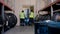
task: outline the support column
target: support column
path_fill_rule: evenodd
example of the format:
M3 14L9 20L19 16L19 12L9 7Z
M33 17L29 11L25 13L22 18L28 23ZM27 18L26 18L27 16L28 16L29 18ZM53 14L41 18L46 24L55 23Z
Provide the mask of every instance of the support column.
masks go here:
M51 16L53 16L53 7L51 5Z
M4 15L4 5L2 5L2 14L3 26L1 33L2 34L4 34L4 25L5 21L3 20L5 20Z

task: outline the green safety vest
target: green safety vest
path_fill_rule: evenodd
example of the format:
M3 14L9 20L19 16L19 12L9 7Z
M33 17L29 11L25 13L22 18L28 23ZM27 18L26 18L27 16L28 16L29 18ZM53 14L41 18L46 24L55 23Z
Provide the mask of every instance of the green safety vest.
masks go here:
M25 16L24 12L21 12L20 14L20 18L23 19L25 18Z
M29 16L30 18L34 18L34 13L32 11Z

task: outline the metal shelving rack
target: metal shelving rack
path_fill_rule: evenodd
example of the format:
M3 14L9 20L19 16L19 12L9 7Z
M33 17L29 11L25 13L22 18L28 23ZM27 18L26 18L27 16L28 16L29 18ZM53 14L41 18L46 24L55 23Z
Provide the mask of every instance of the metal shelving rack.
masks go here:
M5 0L0 0L0 10L2 17L3 23L5 23L4 20L4 11L8 10L9 11L15 11L9 7L4 1ZM2 33L0 34L4 34L4 28L3 26ZM3 25L4 27L4 24Z
M44 7L47 6L40 10L40 11L47 11L50 12L51 15L51 21L53 19L52 17L54 17L54 13L56 13L60 11L60 0L57 0ZM55 34L55 33L59 33L60 31L59 27L60 27L60 23L59 22L56 22L54 23L52 22L50 23L50 22L48 23L48 28L50 28L48 29L49 31L48 32L49 34ZM49 25L50 24L50 25ZM58 24L59 24L59 25ZM57 25L58 25L58 26ZM56 27L55 27L56 26ZM56 31L57 30L57 31ZM54 31L54 32L53 32Z
M49 11L51 13L51 17L52 17L54 12L60 11L60 0L57 0L53 2L48 5L42 9L38 11Z
M4 5L4 10L7 10L12 11L12 10L5 2L4 4L4 0L0 0L0 4L1 6Z
M53 14L54 12L57 12L60 11L60 0L57 0L53 2L43 8L44 8L38 11L47 11L50 12L51 15L51 17L55 16ZM60 33L60 30L59 27L60 27L60 23L57 22L57 23L53 23L52 22L50 23L50 21L44 22L45 24L43 24L45 26L45 24L47 25L48 31L47 30L48 34L50 34L51 33L52 34ZM36 28L35 30L36 30L36 32L35 33L36 33L39 26L41 27L40 25L38 25L38 27L35 26ZM35 23L35 24L39 24L39 23ZM52 28L49 28L49 27L52 27ZM55 30L54 28L56 28ZM57 24L57 23L59 23ZM53 28L53 27L55 27ZM52 32L54 32L52 33ZM51 18L52 19L52 18ZM43 23L43 22L42 23ZM41 25L42 25L42 24ZM59 24L59 25L58 24ZM58 25L58 26L57 26ZM50 30L50 31L49 31ZM45 34L45 33L44 34Z

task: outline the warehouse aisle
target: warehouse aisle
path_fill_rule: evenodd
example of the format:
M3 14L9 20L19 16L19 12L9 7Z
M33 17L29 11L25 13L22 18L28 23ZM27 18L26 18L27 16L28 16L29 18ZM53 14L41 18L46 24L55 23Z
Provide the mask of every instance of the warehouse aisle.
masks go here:
M19 27L12 28L11 30L10 30L4 33L7 34L34 34L34 27L32 26L23 26L25 27L21 26Z

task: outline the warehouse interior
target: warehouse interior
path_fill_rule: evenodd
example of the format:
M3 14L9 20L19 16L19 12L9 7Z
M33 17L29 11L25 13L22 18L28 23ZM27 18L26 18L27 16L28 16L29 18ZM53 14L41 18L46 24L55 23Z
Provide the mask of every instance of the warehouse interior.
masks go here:
M0 0L0 34L60 34L60 0Z

